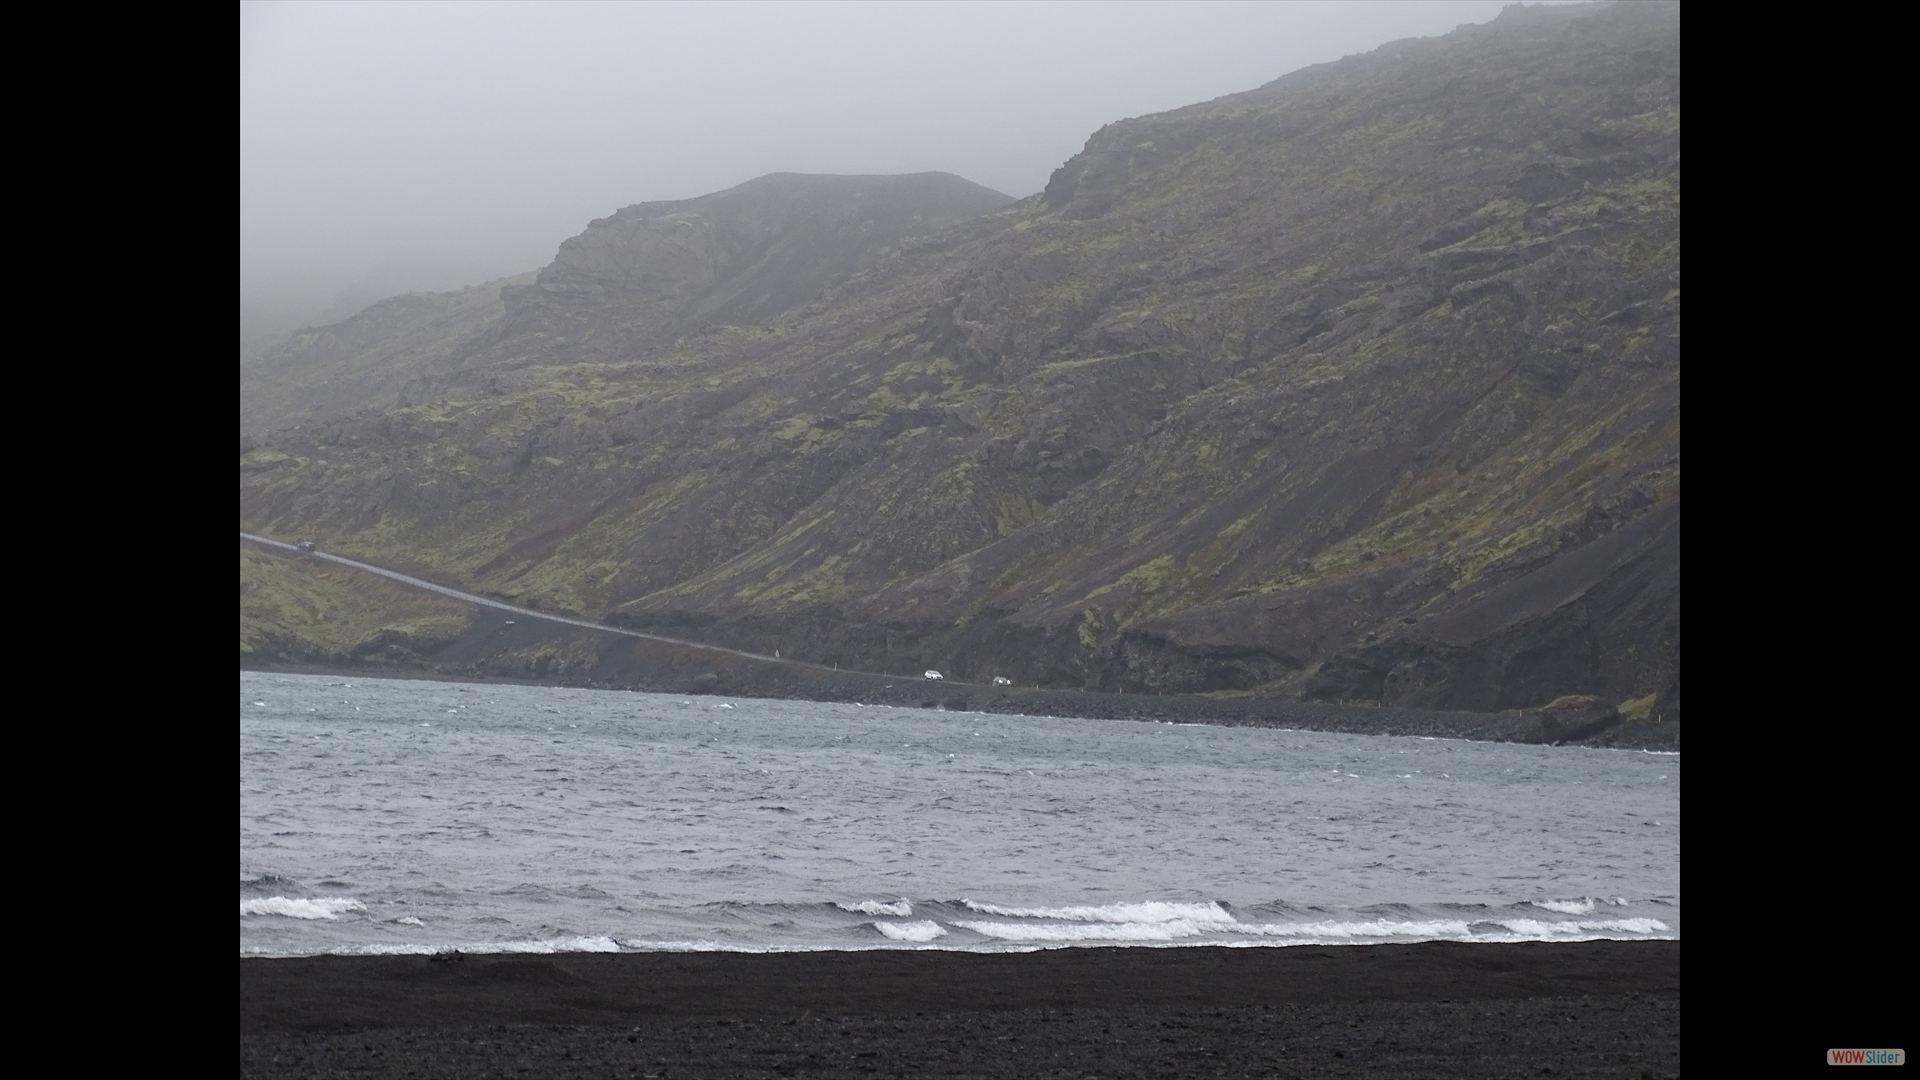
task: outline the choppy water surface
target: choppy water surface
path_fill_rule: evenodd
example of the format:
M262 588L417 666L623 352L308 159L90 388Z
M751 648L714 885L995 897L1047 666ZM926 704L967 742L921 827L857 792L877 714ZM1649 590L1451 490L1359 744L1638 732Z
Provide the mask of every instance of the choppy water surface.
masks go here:
M1064 944L1206 944L1679 937L1679 759L1678 755L1219 727L1003 716L845 705L543 688L242 673L240 709L240 945L242 954L475 950L1026 948Z

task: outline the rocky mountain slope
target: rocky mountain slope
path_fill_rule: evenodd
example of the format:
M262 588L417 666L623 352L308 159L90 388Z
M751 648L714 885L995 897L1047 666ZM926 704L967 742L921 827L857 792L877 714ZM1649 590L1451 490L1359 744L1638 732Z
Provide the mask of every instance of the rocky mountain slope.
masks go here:
M1143 692L1206 692L1492 710L1582 694L1678 717L1679 658L1679 8L1644 3L1507 10L1497 21L1304 70L1250 92L1102 128L1036 198L1005 206L988 197L946 220L905 209L897 178L770 177L706 199L631 208L593 225L530 285L502 289L498 317L395 399L242 443L242 523L530 604L851 667Z
M240 648L243 659L255 657L310 664L417 663L422 655L460 639L471 628L471 606L340 567L311 566L279 558L243 542L240 552Z
M386 299L335 325L305 329L241 367L241 429L244 438L306 422L336 420L367 407L405 406L439 395L476 370L512 364L533 349L547 362L585 354L596 333L607 331L627 354L717 324L761 321L817 298L833 281L869 268L898 244L1007 205L1011 198L946 173L893 177L823 177L777 174L698 199L638 204L601 219L562 246L554 263L540 271L449 293L415 293Z
M429 373L443 370L468 355L504 315L501 289L533 282L535 275L530 273L448 293L413 293L384 300L337 324L299 330L286 341L240 364L240 420L244 447L252 444L250 432L263 433L305 422L337 419L371 406L390 407L401 403L403 390Z

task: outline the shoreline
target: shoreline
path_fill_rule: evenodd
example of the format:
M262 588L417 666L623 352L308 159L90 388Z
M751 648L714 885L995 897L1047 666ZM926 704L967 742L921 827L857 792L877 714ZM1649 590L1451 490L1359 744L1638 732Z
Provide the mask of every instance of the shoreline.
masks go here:
M677 638L647 630L602 624L563 613L550 613L459 590L328 552L301 552L292 544L242 532L242 542L298 560L317 559L471 605L477 615L458 639L421 646L420 654L401 649L382 663L330 654L299 660L283 655L241 654L242 670L373 678L386 677L868 704L1062 718L1144 720L1346 733L1418 736L1486 741L1679 751L1679 719L1629 720L1608 707L1590 714L1550 717L1517 709L1496 713L1277 699L1146 694L927 680L916 675L866 672Z
M1275 941L1271 940L1112 942L1088 944L1070 942L1002 943L996 947L978 948L932 944L885 943L862 946L724 946L709 942L688 948L626 946L538 949L513 946L538 943L518 942L498 949L491 943L471 948L405 945L364 952L239 952L236 958L244 963L310 960L380 960L433 959L443 963L532 957L581 956L691 956L695 955L802 956L825 954L906 953L922 954L945 953L966 956L1018 956L1066 950L1289 949L1318 948L1341 949L1412 947L1438 944L1467 946L1576 945L1600 942L1635 944L1678 944L1680 937L1590 935L1549 938L1475 941L1443 938L1409 941Z
M1680 723L1617 722L1592 730L1555 731L1539 716L1513 712L1496 714L1267 699L1219 699L1185 695L1134 695L1093 691L995 687L848 672L809 672L814 678L783 680L772 686L727 681L714 685L622 685L591 679L572 681L453 671L262 662L242 657L242 672L477 684L537 686L686 695L814 701L824 703L880 705L1053 718L1103 719L1252 727L1367 735L1391 735L1679 753Z
M1143 948L1082 947L994 955L920 949L764 954L660 953L242 959L239 967L242 1076L863 1076L959 1077L1241 1075L1446 1077L1536 1075L1549 1063L1557 1076L1676 1076L1679 1062L1679 941L1594 941L1559 943Z

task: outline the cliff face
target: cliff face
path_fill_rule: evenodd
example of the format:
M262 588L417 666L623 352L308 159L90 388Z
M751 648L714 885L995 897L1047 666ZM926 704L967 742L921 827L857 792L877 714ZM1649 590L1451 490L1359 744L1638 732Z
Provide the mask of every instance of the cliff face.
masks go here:
M845 666L1136 691L1216 691L1480 709L1535 705L1572 693L1679 711L1679 9L1634 4L1508 11L1496 22L1302 71L1254 91L1102 128L1035 199L997 209L987 196L943 232L878 178L770 178L701 200L636 207L594 224L530 285L507 290L492 334L412 403L283 431L242 458L242 522L526 601Z

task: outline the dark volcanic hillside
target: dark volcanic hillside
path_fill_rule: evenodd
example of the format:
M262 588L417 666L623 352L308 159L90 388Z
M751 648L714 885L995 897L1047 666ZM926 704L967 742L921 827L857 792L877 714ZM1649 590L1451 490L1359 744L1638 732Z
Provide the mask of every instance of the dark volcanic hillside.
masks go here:
M701 198L627 206L563 244L554 263L538 272L450 293L402 295L383 301L336 325L302 330L241 369L241 432L261 434L302 422L337 420L367 407L389 408L431 399L466 380L535 359L540 363L608 354L594 340L626 358L709 325L764 323L818 297L835 282L869 268L900 245L1007 205L1011 198L947 173L904 176L837 177L775 174Z
M528 336L541 362L551 362L555 346L573 343L569 358L628 360L649 344L667 343L707 325L759 326L819 297L834 283L868 268L903 244L1008 205L1013 199L950 174L932 173L906 176L818 176L776 173L719 193L683 201L638 204L592 223L585 232L567 242L533 285L507 291L506 337Z
M447 293L414 293L386 299L337 324L301 330L252 361L243 361L240 370L240 417L242 433L264 433L301 422L338 419L368 406L392 407L400 402L405 389L424 375L446 369L475 350L503 317L502 289L532 282L533 273Z
M1306 70L1249 93L1102 128L1040 195L921 240L863 244L883 210L767 209L749 189L621 212L569 243L534 286L506 290L501 321L409 401L280 432L242 458L242 525L420 571L466 587L628 623L855 667L1139 691L1222 691L1478 709L1530 706L1575 692L1677 717L1679 662L1679 31L1677 5L1511 8L1495 22ZM813 222L834 242L788 243L781 238Z

